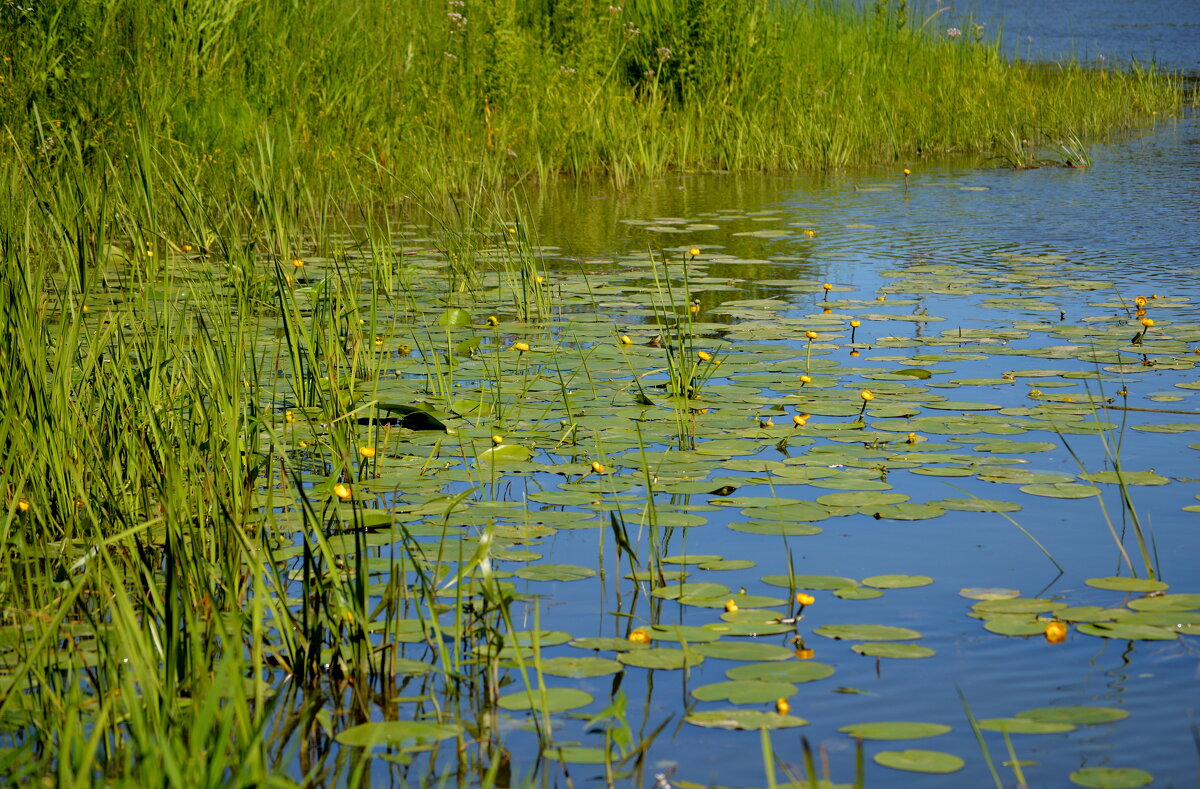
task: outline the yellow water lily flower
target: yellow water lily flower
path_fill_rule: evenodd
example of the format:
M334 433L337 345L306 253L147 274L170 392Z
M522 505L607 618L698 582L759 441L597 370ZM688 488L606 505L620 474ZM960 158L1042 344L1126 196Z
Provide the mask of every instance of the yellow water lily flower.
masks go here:
M815 597L806 593L800 592L796 594L796 602L802 606L807 606L815 603Z
M597 461L591 463L591 469L594 473L599 474L604 474L606 471L606 467L601 463Z
M735 612L739 610L739 607L733 598L726 601L724 608L726 612Z
M650 638L649 634L642 630L634 630L629 634L628 638L629 642L645 644L650 642Z
M490 315L486 320L487 326L495 327L499 325L499 321L498 317L494 315Z
M688 250L688 254L693 258L698 256L701 252L700 248L693 247Z
M795 415L792 420L796 427L802 427L806 425L807 419L802 415Z
M363 458L368 459L374 458L376 454L376 449L372 446L361 446L359 449L359 453Z
M697 352L698 358L702 361L711 361L713 357L707 352L703 350Z
M627 335L620 335L620 343L623 345L633 345L634 341Z
M511 347L512 349L522 353L530 350L530 345L525 342L521 341L514 343Z
M1155 321L1150 318L1141 318L1140 323L1143 327L1148 328L1155 326Z
M1066 640L1068 633L1068 626L1063 622L1056 620L1047 624L1044 632L1044 636L1047 641L1053 644L1061 643Z
M858 320L851 320L849 325L853 328L855 329L861 326L861 322Z
M352 495L352 490L347 484L339 483L334 486L333 491L338 498L344 500L350 499Z
M495 434L491 436L491 441L494 446L498 446L504 443L505 437L500 434Z
M869 390L864 389L860 393L861 399L865 402L869 402L875 399L875 395Z
M1147 306L1148 302L1147 297L1139 295L1133 299L1135 305L1140 308L1143 308Z
M799 378L802 386L812 382L813 379L808 374L802 374Z
M809 330L805 332L806 338L811 341L816 340L819 336L816 331Z
M787 699L783 698L779 698L776 702L775 707L777 714L782 715L787 715L790 710L790 705Z

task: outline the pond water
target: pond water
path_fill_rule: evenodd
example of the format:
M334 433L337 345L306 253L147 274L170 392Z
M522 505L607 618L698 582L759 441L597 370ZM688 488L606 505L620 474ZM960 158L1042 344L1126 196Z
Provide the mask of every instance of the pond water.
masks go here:
M1052 412L1118 424L1107 436L1126 471L1151 472L1129 487L1137 517L1152 533L1153 562L1173 593L1200 593L1200 402L1194 350L1200 340L1200 124L1191 113L1148 130L1092 147L1093 168L1011 171L980 162L905 162L912 172L814 175L683 175L660 179L620 193L580 186L541 191L528 199L552 271L567 279L584 270L600 288L611 271L629 272L665 251L680 267L689 247L700 248L689 285L700 306L697 346L724 356L731 374L709 382L711 413L742 418L744 429L723 420L711 440L744 439L754 452L732 452L701 478L739 486L732 498L676 482L705 464L673 469L666 454L646 463L666 480L656 497L672 553L754 561L754 568L694 572L689 578L757 595L789 595L760 579L792 573L866 578L883 574L927 575L934 583L861 600L816 590L797 631L833 676L797 686L790 710L810 725L773 732L775 754L790 765L803 765L801 735L825 751L836 782L853 782L854 744L839 727L871 721L923 721L953 727L934 739L866 741L867 786L984 786L993 783L959 693L977 718L1006 718L1033 707L1114 707L1128 716L1059 733L1011 735L1030 786L1064 786L1073 771L1094 767L1143 768L1160 786L1192 784L1198 773L1194 736L1200 675L1195 624L1176 640L1101 638L1072 629L1065 643L989 632L972 612L971 589L1001 587L1060 606L1138 607L1140 594L1094 588L1087 579L1128 574L1096 498L1064 499L978 471L928 473L904 463L905 405L917 402L910 428L942 451L987 455L1062 480L1113 466L1094 430L1031 423ZM687 715L732 706L692 696L739 663L715 655L686 672L627 670L621 678L635 732L665 727L648 750L647 771L702 785L763 785L759 733L681 725ZM559 532L536 547L550 562L594 568L602 544L606 577L518 587L540 597L539 626L581 637L619 636L651 622L647 601L621 582L611 539L594 529ZM1159 4L1120 5L1102 22L1068 4L1050 10L1080 24L1043 22L1031 55L1062 54L1070 42L1119 56L1154 57L1172 67L1195 68L1196 5L1162 0ZM1021 507L1011 512L894 513L876 519L871 508L818 521L820 535L747 534L746 522L782 499L806 501L875 483L914 502L1000 500ZM807 327L820 332L812 359L841 364L818 369L842 389L874 388L897 409L868 410L861 442L844 429L855 417L811 399L795 383L805 359ZM813 634L822 625L867 623L914 628L935 656L911 660L859 656L847 642ZM643 464L614 419L611 441L596 427L597 442L630 495L624 514L644 547L651 530L636 527ZM898 771L873 763L876 752L911 749L939 750L963 758L964 769L944 776ZM613 298L598 313L642 342L657 331L657 318L628 300ZM1146 576L1117 485L1100 482L1108 513L1141 576ZM709 600L693 605L661 604L655 622L700 626L720 622ZM982 734L1005 786L1016 782L1002 734ZM872 447L876 427L891 432L880 455L812 455L819 448ZM553 683L584 688L603 703L615 685L606 677ZM1155 324L1140 341L1133 298L1146 295ZM597 737L571 721L555 737L594 747ZM1027 11L1004 3L1006 33L1028 29ZM800 411L813 413L802 439L778 450ZM885 455L893 466L860 486L847 471L876 468ZM1122 32L1144 8L1153 22L1138 40ZM574 766L575 782L602 781L600 768ZM794 648L792 633L749 640ZM938 426L947 414L984 422ZM860 319L852 359L847 320ZM755 430L754 423L769 415L777 426ZM650 451L668 448L652 431ZM943 395L963 410L925 399ZM1030 537L1057 559L1061 573ZM1198 621L1192 609L1178 623Z

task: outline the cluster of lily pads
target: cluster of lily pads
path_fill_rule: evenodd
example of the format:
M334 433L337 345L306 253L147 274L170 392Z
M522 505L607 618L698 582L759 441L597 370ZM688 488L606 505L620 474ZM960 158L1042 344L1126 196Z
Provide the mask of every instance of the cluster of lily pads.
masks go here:
M853 652L883 660L933 657L917 630L885 624L826 624L802 634L796 590L825 590L845 600L871 600L888 590L924 586L933 578L898 574L856 579L798 574L788 563L758 581L788 593L780 597L689 577L696 572L744 572L756 562L724 556L732 532L787 539L817 535L832 517L921 521L955 512L1016 513L1029 498L1104 500L1102 488L1171 484L1163 473L1122 468L1117 455L1090 459L1077 475L1039 469L1028 460L1076 436L1114 437L1134 403L1178 403L1200 388L1200 381L1177 380L1170 391L1137 394L1144 376L1195 369L1200 325L1161 318L1193 307L1185 297L1123 297L1102 279L1061 278L1059 257L1010 255L989 266L914 264L889 272L886 288L858 299L852 287L804 279L769 281L772 297L742 299L737 273L753 264L692 248L563 266L508 268L484 276L462 297L437 292L446 261L434 253L409 257L401 310L375 310L340 340L368 352L324 370L327 385L353 391L349 411L363 426L359 461L348 476L332 462L321 409L298 402L293 385L306 371L286 368L263 385L279 408L279 433L304 482L325 493L344 521L368 535L332 537L337 553L368 549L377 591L391 572L439 578L436 596L415 599L421 615L397 620L391 636L426 655L403 663L406 671L425 674L457 616L448 602L498 592L536 607L568 582L631 584L633 607L596 632L508 631L476 654L512 671L535 667L538 679L496 698L506 713L560 714L595 704L594 694L569 684L550 686L541 676L581 680L636 670L692 670L709 658L735 662L721 680L692 687L686 721L702 728L766 730L804 726L785 702L801 684L828 678L835 667L812 660L805 636L854 641ZM1064 623L1083 634L1129 641L1200 635L1200 594L1167 594L1152 565L1128 562L1129 576L1091 579L1090 586L1142 596L1106 608L994 589L963 590L988 631L1009 636L1050 636ZM406 746L460 734L457 722L437 719L364 723L336 735L344 746ZM1120 709L1051 708L978 723L981 730L1053 733L1124 716ZM909 475L991 483L1010 494L912 499ZM550 563L554 535L596 529L602 551L595 564ZM633 748L548 740L543 751L556 760L610 764L628 759ZM903 771L948 772L964 766L959 756L927 751L883 751L874 760ZM909 739L948 731L944 724L872 723L840 728L854 738ZM325 260L308 260L305 281L289 282L299 315L308 314L321 278L336 276ZM982 328L953 323L931 312L943 298L963 298L992 318ZM260 492L271 527L284 531L299 511L275 488ZM1136 786L1134 773L1087 767L1070 777L1081 786ZM1173 433L1200 430L1200 423L1174 419L1133 425L1132 430ZM1147 304L1159 318L1149 324L1135 314ZM686 538L687 554L671 554L669 547ZM982 388L1003 402L975 399ZM681 368L696 386L679 385Z

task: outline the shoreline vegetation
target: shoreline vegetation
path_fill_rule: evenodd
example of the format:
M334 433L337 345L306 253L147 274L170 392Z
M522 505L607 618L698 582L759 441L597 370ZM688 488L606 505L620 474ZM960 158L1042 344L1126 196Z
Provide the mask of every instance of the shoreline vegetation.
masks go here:
M636 0L624 4L447 0L395 4L347 2L265 4L228 0L166 4L120 0L0 6L0 49L4 50L0 110L6 132L3 159L41 167L74 155L94 174L132 159L148 148L201 191L238 196L247 164L256 165L269 138L272 168L302 172L305 191L382 203L429 194L457 194L566 176L610 178L617 186L669 170L784 170L883 165L954 153L1002 154L1017 140L1043 146L1106 135L1180 110L1185 94L1180 79L1137 64L1126 70L1069 63L1048 66L1008 62L982 27L941 10L922 10L904 0L876 0L859 9L827 1L780 4L742 0Z
M557 736L550 715L576 702L545 692L538 613L490 564L528 562L537 535L498 485L502 460L531 475L531 457L554 456L553 472L577 485L567 503L646 485L646 542L614 511L596 531L636 580L661 576L676 513L656 513L650 473L621 472L602 441L616 402L623 416L662 401L655 417L624 433L627 465L673 438L681 448L716 435L687 400L725 359L690 346L704 317L686 273L701 251L632 267L619 288L578 276L556 290L526 223L496 221L508 188L558 177L606 177L619 187L664 170L895 166L914 157L1093 138L1179 111L1185 98L1179 80L1156 71L1010 65L977 29L891 1L856 11L839 6L690 0L608 4L460 0L410 3L97 0L21 4L0 0L0 380L0 545L0 774L13 784L224 786L366 785L388 769L369 747L387 741L388 757L412 784L548 785L557 767L538 761ZM629 327L564 320L606 293L641 297L641 312L690 353L667 358L676 391L640 392L669 349L614 333ZM649 779L646 752L661 730L630 730L623 690L586 725L603 743L606 780ZM527 753L508 753L501 710L535 710ZM855 399L826 405L835 416L866 412ZM668 602L635 595L650 622ZM771 725L801 725L777 702ZM395 208L433 228L399 225ZM802 435L799 413L777 440ZM815 360L812 375L837 374L835 364ZM535 624L514 628L518 601ZM764 727L764 767L775 769ZM576 423L581 402L596 413Z

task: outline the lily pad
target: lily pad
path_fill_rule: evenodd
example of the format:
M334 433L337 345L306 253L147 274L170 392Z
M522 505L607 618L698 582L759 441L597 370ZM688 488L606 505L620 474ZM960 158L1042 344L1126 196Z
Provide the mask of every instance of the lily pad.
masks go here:
M698 654L708 657L719 659L742 661L778 661L791 660L794 656L792 650L775 644L755 642L737 641L716 641L718 642L698 643L693 648Z
M813 633L832 639L866 641L896 641L913 640L923 637L920 632L908 628L886 625L827 625L816 628Z
M903 659L920 659L934 656L936 652L931 648L916 644L908 644L889 642L877 642L873 643L862 643L853 645L851 650L862 655L880 658Z
M1170 629L1155 626L1135 624L1126 624L1119 622L1092 622L1078 625L1077 629L1080 633L1098 637L1122 640L1172 640L1178 638L1178 633Z
M1076 729L1075 724L1063 721L1049 721L1026 717L1011 717L1009 718L999 718L981 719L977 721L978 727L986 731L1003 732L1014 734L1053 734L1069 732Z
M498 707L510 711L519 711L536 710L552 713L561 712L586 706L594 700L590 694L577 688L533 688L527 691L520 691L502 696L497 701Z
M596 571L582 566L558 564L540 564L518 569L514 575L526 580L537 581L572 581L586 579L596 575Z
M694 712L685 718L686 723L702 727L732 730L752 730L793 728L807 725L808 721L795 716L749 710L718 710Z
M1069 499L1079 499L1097 496L1100 492L1098 488L1092 486L1066 482L1023 485L1020 490L1031 495L1050 498Z
M438 723L434 721L379 721L354 726L339 733L335 738L339 744L354 747L369 747L377 745L399 746L408 743L414 744L434 742L456 736L460 733L462 727L451 723Z
M762 582L771 586L809 590L832 590L841 588L859 586L858 582L851 578L835 576L811 575L797 575L793 576L781 575L771 575L762 577Z
M754 704L768 702L793 695L796 691L796 687L790 683L784 682L749 679L713 683L695 688L690 692L692 696L701 701L725 701L736 704Z
M732 667L725 672L727 678L734 680L744 680L753 679L776 682L803 683L824 679L835 674L832 666L814 661L795 661L779 662L742 664Z
M1167 590L1168 586L1165 582L1152 579L1143 579L1123 577L1101 577L1088 579L1084 582L1089 586L1096 588L1115 591L1132 592L1150 592Z
M540 668L542 673L555 676L574 678L583 678L603 676L613 674L623 670L623 665L614 660L589 656L577 657L565 656L540 660Z
M875 762L883 766L905 771L935 774L948 774L962 769L965 763L960 757L944 752L914 749L902 751L881 751L873 757Z
M920 722L892 721L890 722L874 722L855 724L840 727L838 731L867 740L895 740L928 738L941 735L950 732L952 727L942 724Z
M686 666L694 666L703 662L704 657L695 651L669 648L652 648L623 653L618 656L618 660L626 665L649 669L670 670L682 669Z
M883 589L896 589L922 587L933 583L933 579L927 576L895 574L866 577L862 581L863 585Z
M1054 723L1068 723L1076 725L1092 725L1122 720L1128 717L1128 712L1123 709L1110 707L1086 706L1061 706L1059 707L1050 707L1034 708L1017 713L1016 717Z

